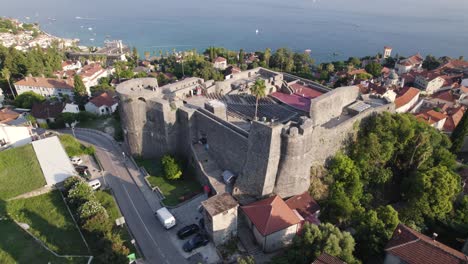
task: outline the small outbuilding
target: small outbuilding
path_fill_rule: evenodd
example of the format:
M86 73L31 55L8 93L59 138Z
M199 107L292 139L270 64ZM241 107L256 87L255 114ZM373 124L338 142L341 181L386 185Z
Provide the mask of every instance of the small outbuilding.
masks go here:
M237 235L238 202L228 193L225 193L216 195L202 202L204 219L205 219L205 228L208 234L216 245L221 245L227 242L228 240Z

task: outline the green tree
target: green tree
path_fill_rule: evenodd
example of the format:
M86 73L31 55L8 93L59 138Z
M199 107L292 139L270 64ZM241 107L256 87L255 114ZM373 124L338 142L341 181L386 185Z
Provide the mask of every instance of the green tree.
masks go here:
M237 260L237 264L255 264L255 259L251 256L246 256L244 257L239 257Z
M2 77L6 80L9 86L10 91L13 97L14 98L15 98L15 94L12 88L10 80L11 76L11 73L8 68L4 67L1 71L1 73L0 71Z
M382 71L382 65L380 63L374 62L370 62L372 63L367 64L365 68L366 71L373 76L376 77L380 76Z
M348 60L348 65L355 67L359 67L361 65L361 61L358 58L354 57L350 57Z
M79 182L84 182L83 178L82 178L78 176L73 176L68 178L64 181L64 185L65 191L67 194L71 188L72 189L76 183L77 184Z
M336 227L329 223L317 225L306 223L303 227L301 234L295 237L292 246L287 250L283 256L274 258L273 263L294 263L301 264L310 263L314 260L321 254L325 252L330 255L337 257L350 264L359 262L353 255L355 244L353 237L347 232L342 232Z
M112 222L110 221L107 213L101 211L100 213L97 213L90 217L85 221L83 225L83 229L91 233L99 234L103 236L108 232L110 232L112 228Z
M452 211L453 207L453 203L457 195L460 191L460 176L444 166L437 166L427 171L418 173L415 177L409 178L404 183L406 187L404 192L408 205L404 213L404 220L408 221L411 220L417 223L421 219L439 220L444 219L446 215Z
M398 214L391 205L379 207L377 210L370 210L361 213L356 216L355 225L356 234L354 236L357 242L357 255L362 259L367 259L381 255L385 246L392 236L393 232L398 224L399 223Z
M433 70L437 68L441 65L441 61L436 58L435 57L431 55L427 55L424 61L423 62L422 67L425 69L429 70Z
M466 111L463 116L461 120L454 130L451 135L452 146L450 150L455 154L459 153L464 143L466 135L467 137L468 131L468 111Z
M244 64L245 60L245 53L243 49L240 49L239 54L239 63L240 65Z
M264 54L264 61L267 67L269 67L270 63L271 54L271 50L270 48L266 48Z
M179 165L175 159L169 155L164 155L161 161L164 171L166 179L173 180L179 179L182 175L182 171Z
M38 103L44 102L45 101L45 97L39 94L35 93L31 91L28 91L17 96L14 101L15 106L21 108L31 109L33 104Z
M329 72L334 72L335 68L333 64L331 63L327 63L329 64L326 64L325 70Z
M266 95L266 88L265 81L259 78L260 79L256 79L255 83L250 87L250 91L252 95L256 97L256 101L255 114L254 119L257 120L258 118L257 113L258 115L258 102L260 98L264 98Z

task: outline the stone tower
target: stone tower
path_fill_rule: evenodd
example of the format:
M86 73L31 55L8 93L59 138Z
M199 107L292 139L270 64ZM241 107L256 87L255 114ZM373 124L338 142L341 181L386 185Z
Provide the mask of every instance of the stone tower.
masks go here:
M312 138L313 132L313 125L311 119L303 117L300 123L291 125L283 129L282 135L281 154L274 192L281 197L287 197L302 193L307 190L310 184L310 173L309 169L310 159L313 142Z

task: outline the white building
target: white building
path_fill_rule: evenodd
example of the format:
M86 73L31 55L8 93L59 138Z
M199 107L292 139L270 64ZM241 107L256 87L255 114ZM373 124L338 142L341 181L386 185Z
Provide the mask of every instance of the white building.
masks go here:
M99 79L105 77L109 76L112 72L113 71L105 69L98 63L94 63L85 66L78 71L78 75L81 77L84 84L86 88L88 95L90 95L90 87L95 86L98 84Z
M72 61L66 61L62 62L62 70L65 71L74 70L78 70L82 68L82 65L80 61L78 60L74 62Z
M107 92L105 92L97 96L92 98L85 106L85 111L93 113L99 115L108 115L114 113L117 108L118 104L118 103L117 99Z
M0 89L0 108L3 107L3 104L5 97L3 93L2 89Z
M383 55L383 59L387 59L387 58L391 57L392 48L387 46L384 47Z
M16 91L18 95L30 91L42 95L46 97L61 97L67 95L71 98L73 98L74 92L74 84L73 79L58 79L39 77L27 77L19 81L14 84Z
M426 93L427 94L432 94L436 92L444 86L445 82L446 82L444 78L443 78L438 75L439 74L426 72L418 75L416 75L414 83L416 87L423 89Z
M401 95L395 99L395 104L396 112L399 113L405 113L407 112L417 104L419 100L420 90L412 87L411 87Z
M422 69L422 64L424 60L424 59L419 53L417 54L412 56L406 59L405 59L398 61L395 68L397 69L399 75L400 74L406 73L412 70L418 70Z
M0 149L10 147L17 147L25 145L32 142L32 134L29 127L21 126L12 126L4 124L0 124Z
M217 57L214 62L214 68L221 70L225 70L227 67L227 60L225 58L221 57Z

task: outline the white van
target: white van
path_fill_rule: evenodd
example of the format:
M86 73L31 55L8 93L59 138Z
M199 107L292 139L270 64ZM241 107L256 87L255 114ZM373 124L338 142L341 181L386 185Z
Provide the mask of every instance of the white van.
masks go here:
M163 226L167 229L169 229L176 225L176 220L175 218L169 211L166 207L163 207L156 211L155 215L159 220Z
M93 180L92 180L88 182L87 182L90 187L94 190L96 190L100 188L101 186L101 184L99 180L97 179Z

